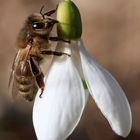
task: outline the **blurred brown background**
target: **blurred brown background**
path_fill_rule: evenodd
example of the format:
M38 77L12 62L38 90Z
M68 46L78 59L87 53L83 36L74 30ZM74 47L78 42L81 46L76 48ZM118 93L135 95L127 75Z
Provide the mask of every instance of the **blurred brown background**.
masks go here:
M133 116L133 128L129 136L125 140L139 140L140 138L140 67L140 0L85 0L74 0L80 10L82 18L83 24L83 39L86 47L89 52L94 58L114 75L124 89L129 100L131 105ZM16 38L19 31L23 24L26 17L30 14L34 12L38 12L41 6L45 4L48 9L53 9L59 1L57 0L1 0L0 3L0 73L0 140L36 140L36 139L32 125L32 104L26 102L22 100L11 102L9 96L7 87L8 83L8 79L10 72L12 62L16 51L15 46ZM74 132L69 138L68 140L121 140L123 139L115 134L111 129L108 123L102 115L94 103L92 99L90 99L86 108L82 119L76 130Z

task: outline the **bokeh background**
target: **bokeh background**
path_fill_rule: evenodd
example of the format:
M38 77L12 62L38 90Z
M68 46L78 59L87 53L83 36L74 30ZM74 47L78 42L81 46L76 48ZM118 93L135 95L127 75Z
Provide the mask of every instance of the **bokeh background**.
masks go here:
M113 74L119 82L125 91L131 105L133 116L133 127L131 132L129 136L125 140L140 140L140 1L138 0L74 0L80 10L82 18L83 24L83 33L82 37L84 41L86 47L89 52L96 60ZM59 0L0 0L0 140L37 140L33 129L32 122L32 109L33 103L28 103L21 99L11 102L9 97L7 85L13 58L16 52L15 48L17 35L23 24L27 16L32 13L39 11L41 6L45 5L47 9L53 9L57 4ZM84 114L78 126L72 135L67 140L122 140L124 139L114 134L105 118L101 114L93 100L90 98L85 110Z

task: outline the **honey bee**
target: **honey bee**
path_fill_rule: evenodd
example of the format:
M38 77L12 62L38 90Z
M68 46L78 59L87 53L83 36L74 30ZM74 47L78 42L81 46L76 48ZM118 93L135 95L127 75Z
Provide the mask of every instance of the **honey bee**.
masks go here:
M42 12L43 6L40 11L40 13L36 13L29 16L26 21L23 27L19 33L17 40L17 45L18 51L16 55L13 63L12 70L9 80L9 88L12 95L14 97L18 94L22 95L26 100L31 101L34 99L38 89L42 89L41 90L40 98L42 94L44 89L44 83L43 79L44 77L43 73L40 68L40 64L42 59L44 59L45 55L55 55L59 56L63 55L67 55L69 56L70 55L62 52L58 52L50 50L49 49L50 44L49 41L66 41L62 39L57 37L51 37L50 34L53 28L53 27L58 21L50 17L54 13L55 13L56 9L43 13Z

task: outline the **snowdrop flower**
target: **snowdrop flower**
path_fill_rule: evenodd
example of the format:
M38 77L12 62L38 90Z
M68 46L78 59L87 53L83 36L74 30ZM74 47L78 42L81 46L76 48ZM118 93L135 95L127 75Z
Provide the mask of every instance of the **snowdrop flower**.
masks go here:
M80 38L82 30L81 21L79 12L77 8L72 1L68 0L63 0L58 7L57 14L57 18L60 23L70 23L68 28L68 24L62 24L58 25L58 35L65 38L71 39L71 43L58 42L55 50L65 52L71 55L71 57L65 56L60 56L62 57L55 56L51 65L48 73L45 77L45 87L44 92L41 99L39 96L40 92L39 91L37 95L34 103L33 114L33 122L35 130L38 140L65 140L73 131L79 122L85 106L88 99L88 93L86 93L85 88L88 88L89 93L93 98L99 108L108 121L111 127L115 133L121 136L126 137L129 133L131 129L132 121L131 112L129 104L127 99L122 89L112 75L100 65L96 63L94 59L90 56L86 50L82 41ZM77 23L74 22L76 17ZM84 87L85 84L88 87ZM68 15L71 13L73 15ZM76 26L78 24L81 26Z

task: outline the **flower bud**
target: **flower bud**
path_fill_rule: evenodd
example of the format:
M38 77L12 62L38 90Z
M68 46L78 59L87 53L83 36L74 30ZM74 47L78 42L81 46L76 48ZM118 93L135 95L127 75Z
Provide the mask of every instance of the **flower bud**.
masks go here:
M65 39L71 40L72 39L77 39L81 37L82 31L82 26L81 17L78 9L76 5L70 0L62 0L59 4L57 10L57 19L59 23L57 25L57 29L58 37Z

